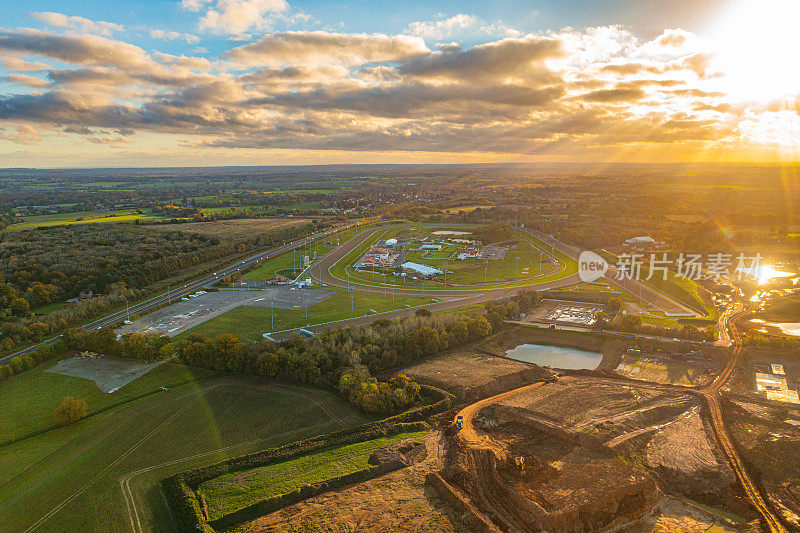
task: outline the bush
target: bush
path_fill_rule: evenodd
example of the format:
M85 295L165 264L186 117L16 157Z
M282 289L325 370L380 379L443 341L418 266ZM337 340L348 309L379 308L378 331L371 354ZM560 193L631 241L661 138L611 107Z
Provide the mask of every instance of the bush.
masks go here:
M63 399L61 404L54 410L54 416L56 423L63 425L67 425L83 418L87 415L88 406L85 400L68 396Z

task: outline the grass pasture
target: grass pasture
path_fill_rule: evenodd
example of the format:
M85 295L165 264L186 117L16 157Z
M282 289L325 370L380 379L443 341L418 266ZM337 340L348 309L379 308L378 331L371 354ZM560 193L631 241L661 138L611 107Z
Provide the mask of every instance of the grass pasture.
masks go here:
M33 370L19 374L0 384L0 390L3 400L0 404L0 442L18 439L31 433L52 427L54 423L53 411L66 395L86 400L89 414L96 413L107 408L158 390L161 386L169 387L215 375L211 371L190 368L180 364L168 363L159 366L113 393L103 393L92 380L46 372L45 370L55 365L53 361L47 362Z
M369 467L368 460L371 453L385 446L408 439L422 440L423 432L411 432L398 434L334 448L246 471L227 474L202 483L198 489L206 503L210 519L214 520L224 515L265 499L293 491L304 485L316 483L351 473Z
M171 474L363 422L362 418L331 394L323 391L281 385L261 379L219 375L209 379L183 384L102 412L75 423L0 448L0 528L4 531L94 531L101 532L176 531L175 523L160 491L159 481ZM5 382L0 388L4 400L20 404L38 402L30 390L17 387L7 390Z
M290 252L278 256L263 262L260 266L242 275L242 279L251 281L258 280L267 280L273 278L281 271L296 269L302 265L302 254L295 252Z

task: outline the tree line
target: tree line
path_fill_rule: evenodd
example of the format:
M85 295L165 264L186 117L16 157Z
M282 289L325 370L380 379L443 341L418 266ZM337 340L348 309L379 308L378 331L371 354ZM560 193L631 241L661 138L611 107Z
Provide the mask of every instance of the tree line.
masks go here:
M419 401L419 385L407 376L400 375L387 381L379 381L374 375L407 365L426 357L483 339L502 328L503 320L515 317L538 302L538 294L531 292L524 292L503 302L491 302L486 305L486 317L479 313L418 316L395 320L381 319L369 326L328 331L310 339L295 338L279 343L267 340L245 341L231 334L221 334L211 338L195 332L178 341L156 334L127 334L117 338L112 329L88 330L73 328L64 334L63 343L68 349L152 360L171 356L191 366L270 377L283 382L322 387L336 391L350 403L369 413L386 414L406 409Z
M0 353L8 353L27 343L35 342L62 332L69 327L144 296L148 287L168 277L202 264L295 239L321 229L322 225L309 223L275 229L243 241L222 243L217 238L177 231L161 231L129 225L104 224L56 227L32 231L0 234ZM93 297L69 304L45 314L35 314L36 307L76 296L82 291L91 292Z

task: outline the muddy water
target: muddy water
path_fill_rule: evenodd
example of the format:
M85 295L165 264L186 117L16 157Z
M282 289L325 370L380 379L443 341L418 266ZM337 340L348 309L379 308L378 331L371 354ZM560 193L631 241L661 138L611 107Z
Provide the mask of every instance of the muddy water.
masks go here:
M516 360L553 368L568 369L584 369L595 370L599 365L603 358L602 354L577 349L535 344L523 344L506 351L508 357Z

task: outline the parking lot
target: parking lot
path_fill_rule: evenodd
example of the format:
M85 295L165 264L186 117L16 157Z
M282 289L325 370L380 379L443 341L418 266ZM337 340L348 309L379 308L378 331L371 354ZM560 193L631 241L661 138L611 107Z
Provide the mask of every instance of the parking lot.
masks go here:
M260 290L222 290L218 292L211 292L186 300L179 300L168 306L151 313L117 329L118 335L134 332L142 333L153 332L172 337L225 312L244 305L267 308L271 306L278 309L303 309L330 298L331 293L325 290L309 289L299 289L292 286L284 285L280 286L267 286Z

